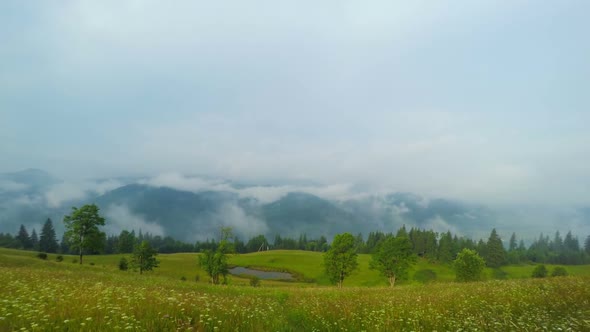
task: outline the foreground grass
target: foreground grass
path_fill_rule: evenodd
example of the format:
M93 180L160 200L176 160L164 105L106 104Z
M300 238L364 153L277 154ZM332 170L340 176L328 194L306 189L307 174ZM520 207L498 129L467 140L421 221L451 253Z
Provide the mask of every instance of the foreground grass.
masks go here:
M581 277L493 281L467 284L437 283L424 286L410 285L391 289L379 287L351 287L340 290L330 287L307 287L255 288L236 285L215 287L195 282L184 282L166 275L125 273L96 265L92 266L41 260L25 256L0 255L0 331L108 331L112 330L155 331L187 330L206 331L410 331L483 330L490 331L513 330L546 331L564 330L579 331L590 330L590 279Z

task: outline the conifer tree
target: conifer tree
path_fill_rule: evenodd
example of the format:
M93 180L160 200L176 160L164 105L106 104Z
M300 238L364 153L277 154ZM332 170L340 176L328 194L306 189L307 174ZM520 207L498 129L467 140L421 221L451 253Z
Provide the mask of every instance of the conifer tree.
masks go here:
M39 250L42 252L52 253L56 253L58 249L58 244L55 231L52 224L52 219L48 218L45 223L42 229L39 241Z
M491 233L487 243L486 248L487 253L485 260L489 267L497 268L506 263L506 252L503 246L501 239L498 235L495 228L494 228Z

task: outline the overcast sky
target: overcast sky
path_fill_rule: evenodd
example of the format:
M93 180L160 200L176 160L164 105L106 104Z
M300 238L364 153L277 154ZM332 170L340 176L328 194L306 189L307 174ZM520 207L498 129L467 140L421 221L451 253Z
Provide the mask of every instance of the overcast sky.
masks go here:
M88 178L141 175L154 176L164 173L200 174L241 181L308 181L330 185L351 184L370 190L409 191L425 195L489 202L548 204L590 204L590 1L126 1L41 1L3 0L0 6L0 173L33 167L44 169L62 178Z

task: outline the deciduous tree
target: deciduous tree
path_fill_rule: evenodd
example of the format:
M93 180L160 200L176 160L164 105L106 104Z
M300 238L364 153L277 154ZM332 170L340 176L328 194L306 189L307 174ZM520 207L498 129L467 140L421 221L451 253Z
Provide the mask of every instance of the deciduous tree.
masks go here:
M413 252L412 244L408 238L404 236L389 236L379 244L376 251L372 256L372 260L370 264L370 268L379 270L388 280L391 288L395 285L396 280L407 278L408 271L412 265L416 263L417 259L416 255Z
M131 265L135 270L139 270L141 275L144 271L150 271L159 266L159 262L156 258L158 252L152 248L148 241L142 241L141 243L136 245L134 249L132 258Z
M99 214L99 208L94 204L83 206L79 209L73 206L71 214L64 217L64 222L66 229L65 236L71 249L77 250L79 255L79 263L82 264L83 260L83 255L85 250L94 251L99 250L103 247L105 239L105 234L99 230L99 226L105 226L105 220Z
M353 272L358 266L356 249L356 244L354 236L349 233L345 233L336 235L329 250L324 255L324 261L326 272L331 282L337 284L340 289L342 286L343 280Z
M216 249L217 250L205 249L199 257L199 264L207 273L210 277L211 284L220 284L220 277L223 277L223 283L227 283L227 274L229 273L228 266L228 254L235 252L233 246L229 241L232 236L231 228L221 228L221 239Z
M485 266L485 262L479 255L476 251L468 249L463 249L457 256L457 257L454 261L453 266L456 273L456 281L463 282L476 281L481 279L481 275L483 270Z

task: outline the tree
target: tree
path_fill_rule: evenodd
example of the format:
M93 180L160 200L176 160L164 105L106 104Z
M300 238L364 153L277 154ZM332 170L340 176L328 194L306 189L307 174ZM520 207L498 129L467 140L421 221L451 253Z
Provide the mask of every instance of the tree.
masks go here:
M126 230L122 230L118 238L117 245L117 249L118 253L132 253L134 250L136 240L134 235L135 234Z
M506 255L507 257L506 251L503 246L501 238L498 235L495 229L493 229L486 245L486 251L487 251L485 260L488 266L493 268L497 268L506 263Z
M39 246L39 238L37 234L35 229L33 229L30 238L31 248L34 250L38 250Z
M94 204L83 206L79 209L73 206L71 214L64 217L64 223L66 228L65 237L66 237L71 249L78 250L79 258L79 263L82 264L83 260L83 255L85 250L92 251L100 250L104 244L105 237L105 233L101 232L98 227L105 225L105 220L99 214L99 208Z
M564 267L558 266L556 267L555 267L551 274L552 277L566 276L568 275L567 271Z
M343 280L353 272L357 268L358 264L357 262L356 243L354 236L349 233L335 235L331 248L324 254L324 261L326 272L331 282L337 284L340 289L342 286Z
M15 238L20 248L25 249L29 249L32 247L31 240L25 226L21 224L17 235Z
M403 279L407 277L408 271L411 266L416 263L417 259L416 255L413 252L412 244L408 238L403 236L390 236L380 243L372 256L372 260L370 264L370 268L379 270L388 280L391 288L393 287L397 279Z
M58 244L55 231L52 224L52 219L48 218L43 226L40 237L39 244L39 250L42 252L52 253L56 253L58 249Z
M481 275L483 270L485 266L485 262L479 255L476 251L469 249L463 249L457 256L453 264L454 269L456 273L456 280L460 282L464 282L477 281L481 279Z
M233 246L229 241L232 236L231 228L227 227L221 227L221 239L216 249L217 250L205 249L199 257L199 264L207 273L210 277L211 284L219 284L220 280L220 277L223 277L223 283L227 282L226 276L229 272L228 265L228 254L235 252Z
M159 261L154 257L157 256L157 251L152 248L148 241L142 241L141 243L136 245L134 249L133 254L131 261L131 265L136 271L138 268L141 275L145 271L150 271L154 268L159 266Z
M532 277L535 278L543 278L547 276L548 272L546 267L544 266L546 265L537 265L533 271L532 273Z

